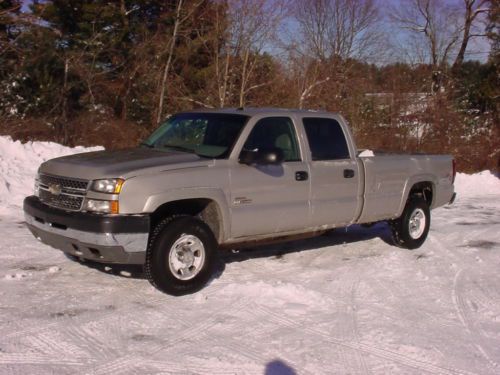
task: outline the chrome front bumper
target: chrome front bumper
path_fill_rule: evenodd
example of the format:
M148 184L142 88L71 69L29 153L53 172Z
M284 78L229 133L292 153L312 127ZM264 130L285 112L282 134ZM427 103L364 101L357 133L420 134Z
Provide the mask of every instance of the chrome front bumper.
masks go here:
M70 217L66 217L66 212L49 207L39 203L32 198L30 202L27 197L24 208L26 225L35 237L44 243L71 255L81 258L106 263L133 264L144 264L148 241L149 231L145 231L145 224L141 222L136 226L124 226L128 222L122 218L116 218L120 221L119 225L115 225L112 218L92 217L85 214L72 213ZM86 229L103 228L96 231L83 230L72 227L78 225ZM137 217L131 218L130 222L137 221ZM119 229L127 231L119 233ZM81 215L81 220L78 220L78 215ZM104 223L97 223L100 219ZM135 227L137 231L133 232Z

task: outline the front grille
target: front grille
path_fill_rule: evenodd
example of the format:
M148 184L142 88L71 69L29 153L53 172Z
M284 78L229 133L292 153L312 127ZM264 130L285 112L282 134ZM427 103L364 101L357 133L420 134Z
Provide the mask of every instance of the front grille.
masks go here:
M55 176L41 174L39 177L40 179L40 184L46 186L51 185L58 185L64 190L75 191L79 191L85 193L88 185L88 181L86 180L73 179Z
M39 197L41 201L51 206L68 210L77 211L81 209L87 190L89 182L86 180L72 179L63 177L40 174L39 179Z

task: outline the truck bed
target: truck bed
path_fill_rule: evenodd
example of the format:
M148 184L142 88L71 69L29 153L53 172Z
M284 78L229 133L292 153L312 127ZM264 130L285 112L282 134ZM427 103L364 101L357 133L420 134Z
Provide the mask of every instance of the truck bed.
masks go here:
M376 153L371 157L359 157L360 169L365 176L361 180L365 183L362 197L363 207L357 222L362 223L399 217L403 209L411 187L420 181L430 181L433 185L432 208L445 204L450 200L453 194L452 173L452 157L448 155L408 154L384 154Z

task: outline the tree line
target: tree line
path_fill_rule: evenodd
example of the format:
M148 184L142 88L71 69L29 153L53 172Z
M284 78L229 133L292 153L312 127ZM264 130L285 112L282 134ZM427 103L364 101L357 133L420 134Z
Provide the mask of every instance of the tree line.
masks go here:
M320 109L342 113L351 124L360 147L389 151L454 153L461 170L470 171L498 167L500 152L499 105L499 2L490 0L404 0L397 2L378 0L105 0L0 0L0 132L24 140L53 140L66 144L101 144L113 148L134 145L172 113L199 107L211 108L255 106Z

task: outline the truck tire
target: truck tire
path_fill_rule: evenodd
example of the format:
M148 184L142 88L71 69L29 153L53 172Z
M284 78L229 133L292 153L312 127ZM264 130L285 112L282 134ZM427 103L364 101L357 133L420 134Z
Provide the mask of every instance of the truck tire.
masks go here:
M429 207L425 199L419 198L410 198L407 203L401 217L390 222L394 242L397 246L408 249L415 249L420 247L425 241L429 232L431 216Z
M159 290L168 294L178 296L192 293L198 291L207 283L213 272L217 250L217 242L211 230L203 221L191 216L172 216L161 221L155 228L151 236L146 256L146 260L144 269L145 275L151 284Z

